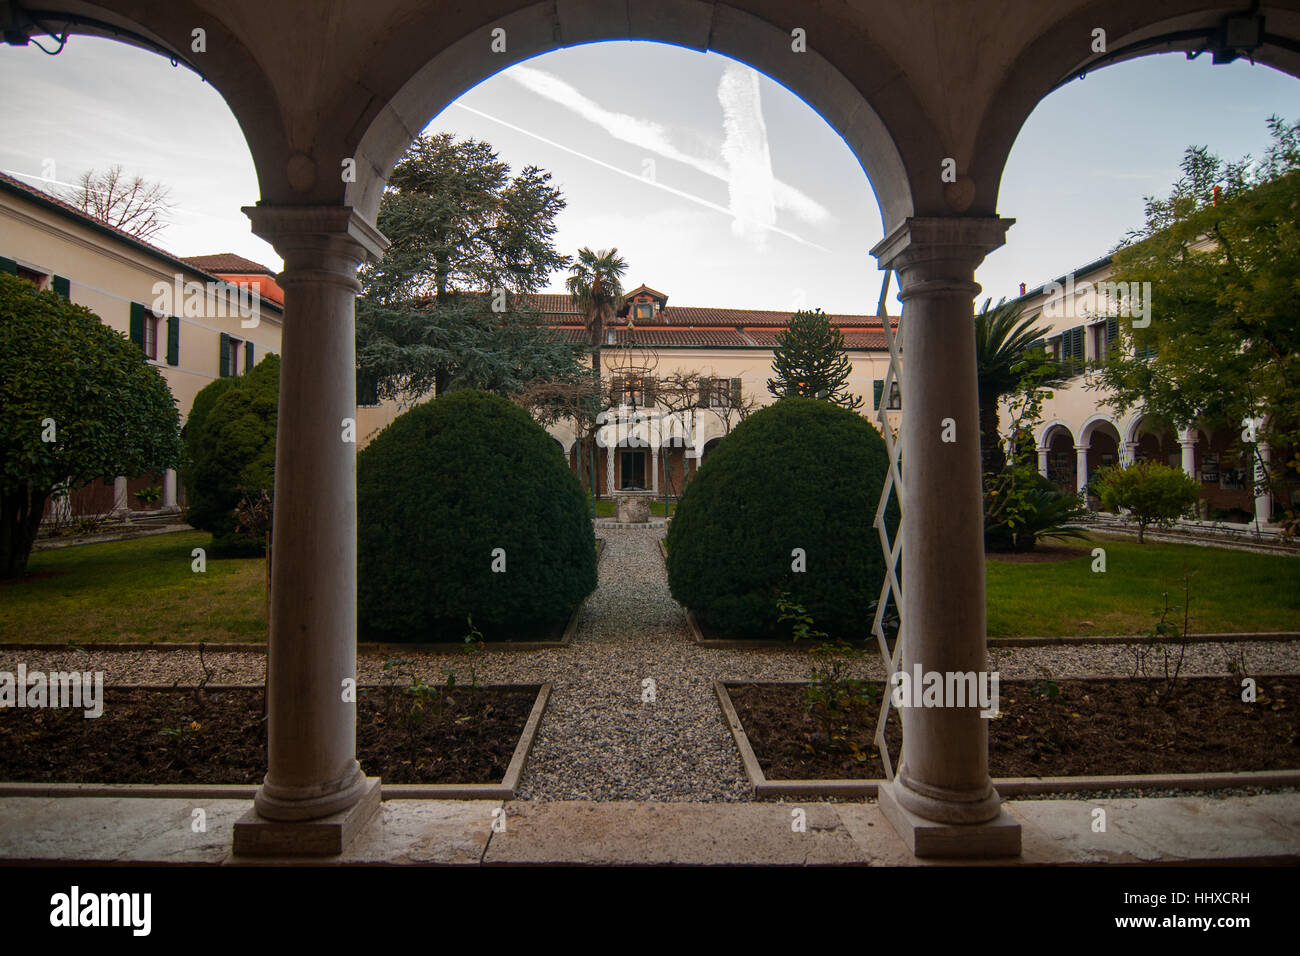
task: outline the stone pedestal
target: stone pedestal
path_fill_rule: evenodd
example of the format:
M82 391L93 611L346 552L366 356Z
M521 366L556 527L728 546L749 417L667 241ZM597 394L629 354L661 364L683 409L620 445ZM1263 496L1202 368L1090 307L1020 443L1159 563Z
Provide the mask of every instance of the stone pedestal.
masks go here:
M354 837L380 811L382 795L381 783L378 777L366 777L359 800L349 807L322 818L298 822L287 822L267 819L251 808L235 823L232 852L235 856L258 857L336 856L341 854Z
M613 493L613 497L616 507L617 520L621 523L648 523L650 516L650 505L655 493L649 491L621 491Z

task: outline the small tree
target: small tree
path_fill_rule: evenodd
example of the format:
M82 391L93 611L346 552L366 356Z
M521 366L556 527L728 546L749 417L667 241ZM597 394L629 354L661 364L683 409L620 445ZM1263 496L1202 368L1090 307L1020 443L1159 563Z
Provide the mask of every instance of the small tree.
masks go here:
M139 474L175 466L180 460L179 414L165 379L124 335L103 324L92 311L8 274L0 273L0 450L0 579L23 574L48 498L59 486L74 490L98 478Z
M767 380L767 388L775 397L804 397L826 400L852 411L863 406L863 397L847 393L846 386L852 369L842 331L831 325L828 318L820 309L797 312L778 336L772 367L776 378Z
M1105 510L1116 512L1123 508L1129 510L1138 526L1138 542L1143 543L1144 532L1149 525L1167 526L1190 509L1196 502L1198 495L1198 483L1183 471L1159 463L1142 461L1123 467L1106 468L1097 474L1094 486Z

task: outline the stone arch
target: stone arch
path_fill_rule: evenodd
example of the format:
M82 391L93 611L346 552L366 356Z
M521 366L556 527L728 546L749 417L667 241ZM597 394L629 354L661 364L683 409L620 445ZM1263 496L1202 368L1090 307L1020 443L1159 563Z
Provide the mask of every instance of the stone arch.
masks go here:
M997 92L988 100L973 140L979 144L970 166L977 193L971 208L989 213L995 209L1002 173L1013 144L1031 113L1059 86L1091 70L1158 52L1194 52L1205 48L1207 35L1217 29L1228 14L1245 14L1245 5L1199 0L1168 0L1157 5L1134 4L1125 0L1092 0L1075 5L1074 11L1041 24L1040 33L1020 48L1003 72ZM1254 60L1300 78L1300 12L1289 4L1265 7L1265 42L1253 55ZM1091 49L1092 31L1100 26L1106 30L1106 54L1094 54Z
M885 50L864 36L858 62L870 75L852 79L810 46L805 53L791 55L791 31L731 5L690 0L661 0L655 4L562 5L534 0L437 49L417 48L409 42L393 72L400 81L382 102L370 103L356 126L357 182L347 185L343 200L372 222L389 172L414 137L448 104L481 81L517 63L572 45L619 40L655 41L723 55L744 62L798 95L841 135L862 166L879 201L886 234L915 212L914 194L927 195L931 206L943 205L939 176L910 177L904 153L931 156L942 152L910 90L895 82L886 96L863 96L861 89L878 90L899 72ZM491 54L488 37L493 29L505 30L507 53ZM422 18L440 24L447 16L432 7ZM437 36L416 23L412 24L413 35Z
M1121 437L1124 433L1112 417L1103 413L1091 415L1083 424L1078 431L1079 438L1077 442L1081 445L1089 445L1093 436L1097 433L1100 426L1108 426L1114 432L1113 439L1118 442L1123 440Z
M1056 419L1043 426L1038 435L1037 447L1041 450L1049 448L1052 439L1062 432L1067 436L1073 446L1075 439L1074 433L1066 422L1060 419Z

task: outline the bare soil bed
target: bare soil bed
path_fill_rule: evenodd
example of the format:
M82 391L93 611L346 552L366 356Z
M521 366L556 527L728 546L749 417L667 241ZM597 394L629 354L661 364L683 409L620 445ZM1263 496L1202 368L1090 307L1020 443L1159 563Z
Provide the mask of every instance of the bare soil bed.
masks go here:
M262 688L219 689L198 693L191 689L166 690L106 687L103 715L87 719L80 710L0 708L0 782L260 784L267 768ZM499 783L504 776L538 692L537 686L461 688L442 693L440 713L426 706L422 720L412 719L411 698L366 687L358 691L357 756L364 770L388 783Z
M1221 772L1300 769L1300 676L1259 677L1256 703L1243 703L1240 684L1225 677L1185 679L1167 708L1157 704L1153 696L1161 682L1143 679L1059 680L1057 694L1040 681L1003 681L1000 690L1001 717L990 721L990 770L993 777L1022 777ZM859 709L837 730L846 740L828 748L822 722L806 714L803 685L727 684L728 692L763 772L771 780L842 779L880 779L885 773L872 741L878 704ZM901 743L900 715L893 711L885 734L896 765Z

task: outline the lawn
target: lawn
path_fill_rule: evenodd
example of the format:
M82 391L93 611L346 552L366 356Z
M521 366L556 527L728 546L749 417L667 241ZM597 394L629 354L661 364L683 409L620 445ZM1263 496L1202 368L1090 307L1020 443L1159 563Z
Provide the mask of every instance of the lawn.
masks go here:
M995 637L1144 633L1154 622L1162 591L1169 590L1171 603L1180 603L1183 568L1196 570L1192 583L1192 632L1300 630L1300 558L1155 542L1140 546L1128 539L1095 536L1075 559L1039 563L987 562L988 634ZM265 640L265 563L259 559L208 559L205 574L191 571L191 549L208 545L208 534L186 532L122 541L76 546L33 553L27 579L0 582L0 641L133 641L244 642ZM1106 572L1092 572L1092 547L1106 549Z
M610 498L601 498L596 503L596 518L612 518L616 516L616 510L615 503ZM651 500L651 512L653 516L663 517L665 512L665 505L662 496ZM669 498L669 514L674 513L677 507L678 498ZM589 495L588 502L589 509L591 500Z
M32 553L28 578L0 582L0 641L107 641L248 642L266 640L265 560L208 558L203 574L191 570L193 548L209 546L211 536L201 532L182 532L121 541L67 547Z
M987 620L989 637L1142 634L1154 625L1157 610L1163 607L1162 593L1168 590L1170 604L1182 604L1183 570L1195 571L1191 579L1191 632L1300 631L1300 558L1162 542L1139 545L1131 539L1095 535L1087 542L1070 543L1085 549L1079 557L1064 561L1026 564L986 561ZM1093 572L1092 548L1105 549L1106 572Z

